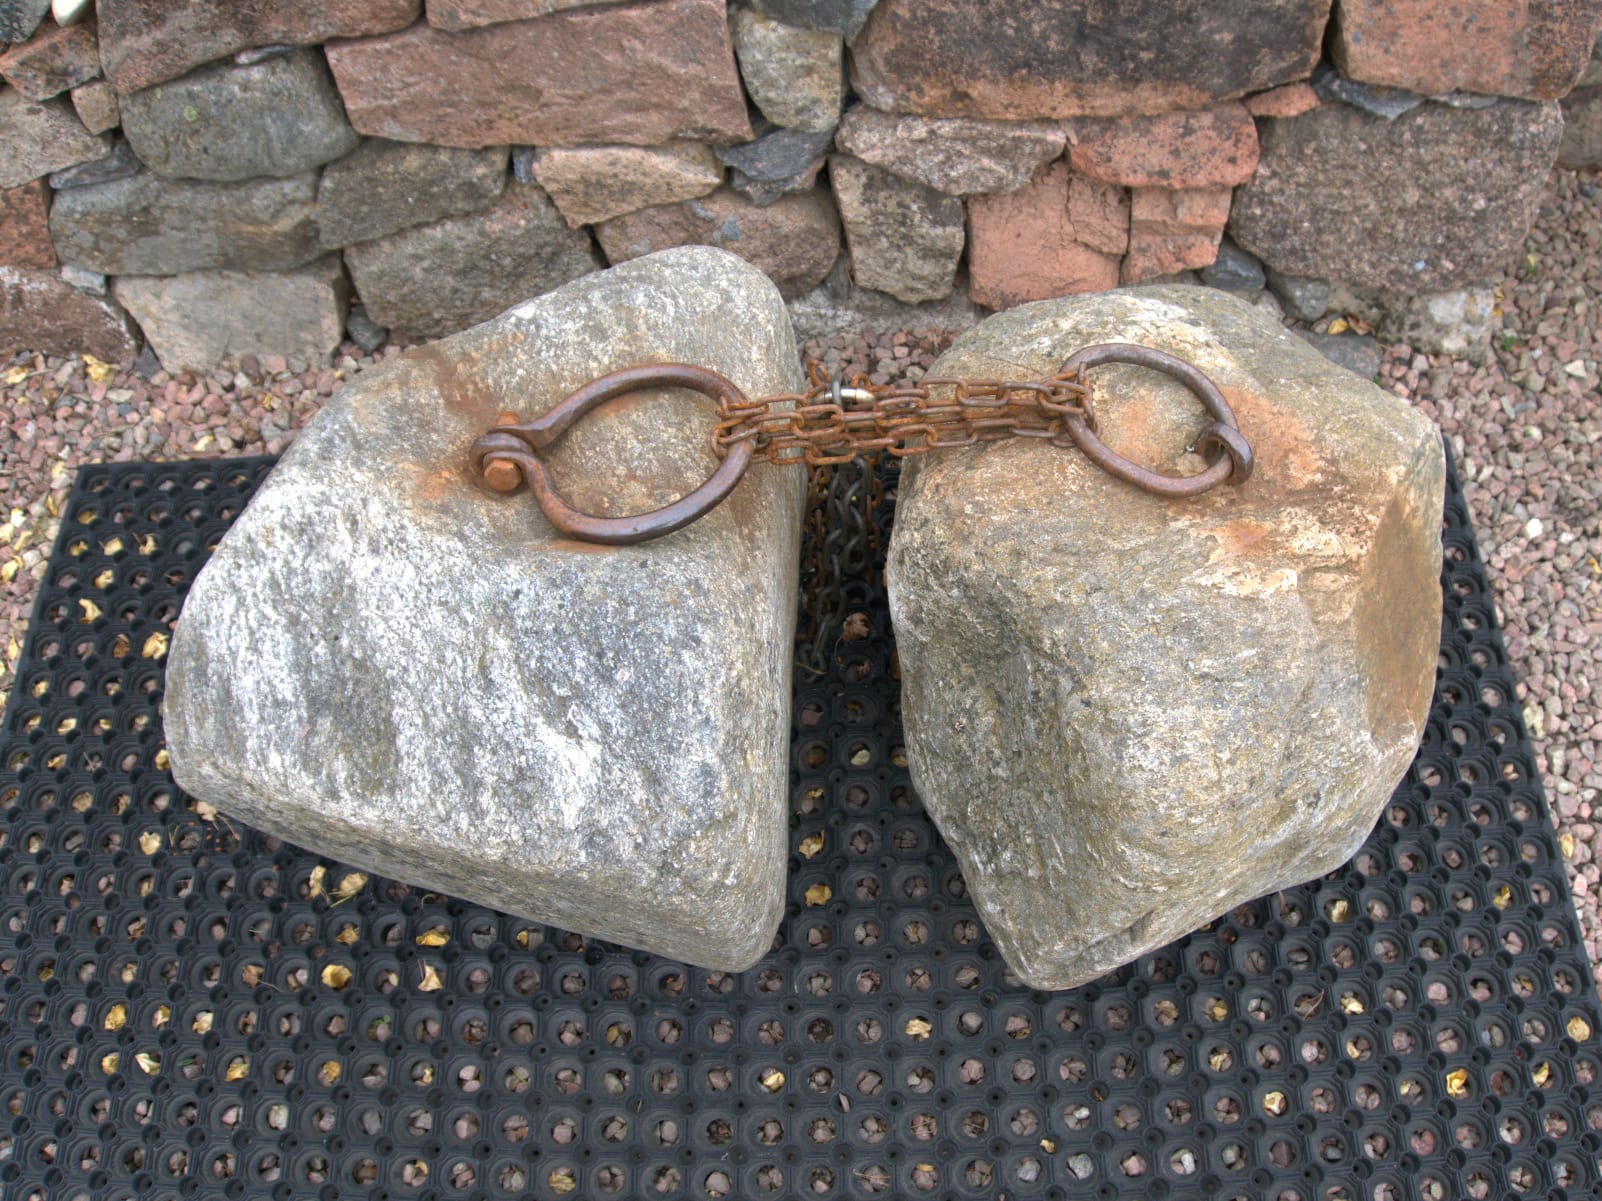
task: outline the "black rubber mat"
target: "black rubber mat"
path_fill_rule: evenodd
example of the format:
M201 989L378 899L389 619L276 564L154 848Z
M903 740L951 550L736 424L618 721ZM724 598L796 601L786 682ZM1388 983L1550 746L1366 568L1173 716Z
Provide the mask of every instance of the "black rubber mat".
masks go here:
M752 971L732 976L659 960L359 873L247 829L180 793L166 773L159 713L166 636L190 580L271 464L261 460L86 468L79 476L29 631L0 753L0 1191L8 1201L132 1198L1066 1198L1435 1199L1598 1196L1602 1089L1596 996L1481 565L1454 478L1447 508L1439 687L1425 745L1366 846L1344 871L1250 905L1102 980L1069 992L1035 993L1011 980L970 904L957 866L908 785L884 594L872 580L855 584L872 636L839 646L832 675L796 688L790 902L780 946Z

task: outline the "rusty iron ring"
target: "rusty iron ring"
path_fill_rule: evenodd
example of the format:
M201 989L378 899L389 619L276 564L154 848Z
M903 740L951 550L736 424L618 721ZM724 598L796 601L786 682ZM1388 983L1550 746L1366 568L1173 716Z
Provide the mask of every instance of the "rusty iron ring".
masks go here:
M514 465L527 482L546 518L561 534L591 542L619 545L649 540L683 528L721 503L739 482L754 455L751 443L734 444L716 470L697 488L670 504L644 513L615 518L598 516L575 509L556 491L542 456L576 421L598 405L622 395L648 387L679 387L696 391L727 407L747 403L738 386L716 372L688 364L664 363L633 366L597 378L576 389L543 416L529 422L500 424L473 443L472 454L475 471L484 475L486 467L505 462Z
M1078 448L1105 472L1156 495L1174 498L1197 496L1226 481L1239 485L1249 478L1253 464L1252 450L1242 434L1231 408L1213 382L1192 365L1167 353L1139 345L1111 343L1094 345L1081 349L1063 362L1060 375L1109 363L1126 363L1158 370L1184 383L1216 420L1195 439L1191 446L1209 448L1221 452L1205 470L1193 476L1170 476L1141 466L1108 447L1081 415L1066 414L1067 430Z

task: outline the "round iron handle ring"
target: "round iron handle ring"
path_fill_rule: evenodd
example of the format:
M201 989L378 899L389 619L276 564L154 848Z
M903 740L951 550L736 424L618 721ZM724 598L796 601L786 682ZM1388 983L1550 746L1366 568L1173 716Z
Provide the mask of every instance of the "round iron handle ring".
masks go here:
M1143 467L1108 447L1083 417L1070 412L1066 417L1067 429L1076 446L1103 471L1160 497L1179 498L1201 495L1227 480L1237 486L1250 477L1253 464L1252 451L1240 430L1232 409L1212 381L1190 363L1153 348L1129 344L1110 343L1087 346L1066 359L1059 373L1067 374L1109 363L1125 363L1154 369L1181 381L1199 400L1215 420L1197 441L1224 451L1204 471L1192 476L1171 476Z

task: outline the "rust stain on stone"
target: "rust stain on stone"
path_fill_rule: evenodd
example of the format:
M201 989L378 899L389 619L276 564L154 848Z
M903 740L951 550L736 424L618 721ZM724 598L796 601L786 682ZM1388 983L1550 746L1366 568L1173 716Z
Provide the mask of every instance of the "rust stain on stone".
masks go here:
M1260 494L1283 494L1297 491L1320 482L1326 474L1324 461L1308 432L1283 406L1239 387L1220 387L1221 392L1235 414L1240 428L1252 445L1255 454L1256 470L1248 488Z
M1391 502L1378 524L1352 618L1360 671L1367 680L1365 699L1369 727L1381 741L1403 736L1416 737L1418 721L1427 710L1434 683L1436 624L1419 618L1422 611L1434 610L1439 604L1438 551L1408 515L1410 492L1404 490Z
M1264 549L1263 544L1273 532L1267 524L1248 518L1240 518L1203 530L1204 534L1220 540L1220 557L1242 558Z
M427 344L408 351L406 356L432 370L446 412L467 419L475 425L490 426L498 413L507 407L462 360L441 350L438 344Z

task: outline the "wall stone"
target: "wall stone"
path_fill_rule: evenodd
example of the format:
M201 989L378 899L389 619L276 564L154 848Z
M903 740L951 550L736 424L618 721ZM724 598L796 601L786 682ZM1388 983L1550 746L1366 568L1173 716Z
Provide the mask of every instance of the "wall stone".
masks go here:
M465 147L513 144L568 146L599 142L654 145L680 138L726 143L748 140L752 132L732 52L723 0L663 0L649 5L581 10L450 34L422 25L382 37L332 44L326 50L350 119L359 132L396 140Z
M1536 100L1560 99L1576 84L1596 42L1600 15L1595 2L1537 0L1501 5L1462 0L1339 0L1335 10L1330 52L1340 73L1351 79L1436 95L1458 90Z
M97 77L101 73L96 39L92 28L80 25L60 28L50 24L24 44L13 46L0 59L0 76L30 100L44 100Z
M321 243L330 249L383 237L400 230L482 210L502 194L507 182L508 147L500 146L477 151L370 139L348 156L326 167L319 182L317 218Z
M120 103L123 131L140 159L153 171L171 177L231 182L262 176L284 177L302 173L351 152L360 140L347 121L320 51L304 48L248 65L224 64L195 71L181 79L124 96Z
M1058 0L997 0L981 5L968 0L882 0L854 45L854 84L872 108L933 116L1020 119L1085 115L1116 116L1195 108L1307 77L1319 56L1330 0L1241 0L1224 6L1212 0L1176 0L1138 5L1112 0L1065 4Z
M742 77L752 99L768 120L779 126L817 132L832 130L839 120L843 87L842 62L843 43L839 34L801 28L768 18L747 7L737 6L732 10L734 45Z
M711 149L702 143L679 142L658 147L596 146L540 150L533 160L532 173L557 206L572 229L595 224L647 207L693 199L711 192L723 182L724 168Z
M753 7L765 15L795 26L839 33L849 41L855 39L878 0L752 0Z
M837 155L830 162L830 179L839 208L851 258L853 277L858 285L888 293L910 305L940 299L953 292L955 272L965 243L963 206L959 200L861 161Z
M1562 122L1557 105L1505 100L1477 110L1426 103L1389 122L1344 104L1327 104L1295 118L1261 122L1262 164L1258 174L1236 192L1229 232L1241 246L1286 276L1347 281L1412 294L1440 292L1495 278L1516 255L1533 217L1559 144Z
M429 23L437 28L452 32L493 24L529 19L572 8L631 2L633 0L426 0L426 15Z
M88 132L96 134L115 129L121 122L120 107L115 90L108 81L98 79L71 89L70 99L76 113Z
M677 204L649 208L601 223L594 231L609 261L614 264L678 245L711 245L732 252L767 273L786 298L797 296L822 283L839 256L841 231L838 215L827 193L821 189L788 194L770 206L758 206L726 186L702 198Z
M1576 90L1562 101L1564 127L1557 160L1561 165L1572 168L1593 168L1602 166L1602 86Z
M0 43L24 41L31 37L50 8L50 0L0 0Z
M66 98L56 97L36 104L12 88L0 89L0 188L16 187L56 171L104 157L111 150L111 139L104 135L92 135L83 127Z
M45 181L39 180L14 188L0 190L0 264L35 270L48 271L55 269L58 263L48 225L49 191Z
M0 345L25 348L70 357L87 353L109 362L130 363L139 348L121 309L106 300L86 294L62 280L54 271L42 271L0 264Z
M951 195L1011 193L1027 185L1038 167L1060 156L1067 142L1061 126L1050 122L1007 122L960 118L934 118L884 113L858 104L847 112L835 137L839 148L900 176Z
M1070 205L1071 185L1069 164L1058 162L1039 172L1029 186L1009 195L973 197L968 201L970 296L976 303L998 309L1032 301L1082 292L1107 290L1118 286L1122 244L1115 253L1106 250L1108 234L1117 233L1117 211L1103 192L1088 194L1078 210L1087 220L1083 229L1076 224ZM1123 208L1123 226L1127 240L1128 207Z
M1105 120L1085 119L1064 123L1069 143L1069 160L1076 173L1107 182L1131 187L1190 188L1232 187L1250 179L1258 164L1257 132L1252 119L1242 104L1227 104L1200 111Z
M511 184L491 206L476 214L454 217L345 248L345 260L366 312L380 324L415 337L437 337L464 329L602 266L588 234L569 230L553 204L536 185Z
M123 94L179 77L195 67L248 48L280 44L310 45L331 39L366 36L400 29L414 22L422 9L420 0L142 0L97 0L100 52L105 74Z

